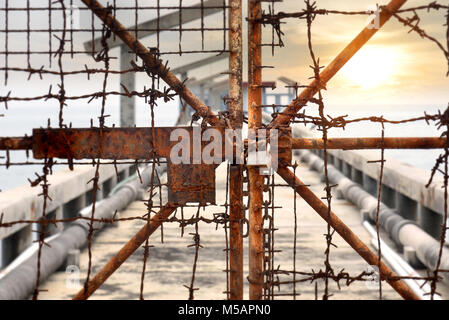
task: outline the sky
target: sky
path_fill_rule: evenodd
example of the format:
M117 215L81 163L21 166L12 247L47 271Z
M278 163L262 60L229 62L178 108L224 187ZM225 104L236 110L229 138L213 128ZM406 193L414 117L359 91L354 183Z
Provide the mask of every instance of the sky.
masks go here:
M430 41L422 39L415 33L408 33L409 29L392 19L387 23L329 84L326 96L333 104L348 103L356 106L362 101L368 104L404 104L405 109L408 103L423 104L432 103L446 105L449 99L449 82L446 76L447 64L443 53ZM312 28L312 37L314 50L322 65L326 65L362 30L367 20L367 16L346 16L331 15L317 17ZM307 32L304 21L299 22L290 20L292 23L287 24L285 28L286 45L272 60L278 62L277 71L306 83L311 71L308 67L310 60L306 46ZM440 40L445 45L446 27L442 27L445 21L444 11L427 13L424 11L419 13L422 18L420 25L431 35ZM317 7L340 10L367 10L376 3L368 0L348 1L332 1L322 0L317 2ZM287 2L285 12L296 11L297 4L303 1ZM411 7L428 3L428 1L410 0L403 7ZM366 72L374 78L371 82L362 74ZM380 6L389 2L379 1Z
M445 108L449 101L447 63L441 50L433 43L412 32L392 18L329 83L324 93L326 105L330 108L343 105L348 108L373 108L392 105L405 112L410 107L422 106L436 110ZM288 19L282 28L285 47L276 49L273 57L270 48L265 47L263 53L264 65L272 65L272 69L264 69L264 80L272 81L283 75L302 84L308 84L312 75L311 61L307 46L307 28L304 20ZM322 65L326 66L362 29L367 23L368 16L327 15L317 17L312 27L312 41L314 50ZM48 76L41 80L35 74L29 82L25 73L10 73L9 86L0 85L0 95L5 95L11 90L13 95L31 96L46 93L50 85L56 88L59 80L57 76ZM421 22L420 26L446 46L445 11L420 11ZM66 83L67 94L78 95L101 90L102 75L93 75L87 86L85 76L72 76ZM317 8L364 11L375 7L376 2L369 0L346 1L342 0L317 0ZM64 61L64 70L78 70L84 66L99 67L89 55L77 54L73 59L67 56ZM198 79L226 70L228 62L222 61L193 71L187 76ZM160 39L160 51L174 51L178 50L179 32L163 32ZM223 32L205 32L205 50L220 50L223 46ZM172 68L185 64L203 57L195 54L171 55L162 56ZM199 33L184 32L181 43L184 50L197 50L200 44ZM31 15L31 29L48 28L48 14L44 11L33 11ZM301 11L305 6L303 1L292 0L275 4L276 11L291 12ZM10 36L8 40L9 50L26 50L27 35L18 33ZM33 33L30 42L31 49L48 50L48 33ZM26 28L26 15L22 12L10 12L9 28ZM135 21L134 10L120 11L117 17L127 26L132 26ZM74 49L82 50L83 43L91 39L90 32L74 34ZM205 18L205 27L221 27L224 21L220 13ZM31 65L36 68L42 66L49 67L48 55L36 55L31 58ZM90 118L98 116L100 100L92 103L84 124L88 125ZM9 56L9 67L26 65L26 56ZM79 15L80 26L91 26L91 14L82 10ZM139 12L138 23L155 17L155 10L143 10ZM144 73L137 76L138 89L141 90L150 83ZM110 76L108 90L119 90L119 76ZM107 102L111 112L114 116L117 112L118 99L112 96ZM170 107L160 111L160 117L175 112L178 103L172 102ZM52 15L53 28L62 25L61 15L57 12ZM143 44L149 47L157 45L155 36L142 39ZM426 4L426 0L409 0L404 8ZM179 6L179 0L159 0L162 6ZM244 26L244 58L246 67L247 54L246 20ZM263 29L264 42L271 42L271 28ZM26 6L25 0L10 0L9 6ZM70 101L68 108L87 105L86 101ZM48 0L36 0L31 2L32 6L48 6ZM5 12L0 10L0 29L5 30ZM197 28L201 25L199 20L185 25L186 28ZM120 6L135 5L135 0L122 0ZM116 70L120 68L118 59L113 59L110 67ZM198 0L182 0L184 6L195 4ZM0 47L4 48L5 40L4 33L0 33ZM79 0L72 0L75 7L85 7ZM119 49L112 49L111 55L119 58ZM0 67L5 65L4 55L0 55ZM57 45L57 39L52 37L53 50ZM161 16L174 10L161 10ZM57 71L57 65L53 59L52 69ZM245 17L247 10L246 1L243 1ZM57 106L57 101L51 101L46 104ZM383 5L389 2L384 0L378 3ZM139 1L139 5L148 5L143 1ZM25 84L27 91L21 90ZM269 4L263 4L266 10ZM405 18L411 14L402 14ZM101 26L96 18L96 25ZM118 118L113 116L109 121Z

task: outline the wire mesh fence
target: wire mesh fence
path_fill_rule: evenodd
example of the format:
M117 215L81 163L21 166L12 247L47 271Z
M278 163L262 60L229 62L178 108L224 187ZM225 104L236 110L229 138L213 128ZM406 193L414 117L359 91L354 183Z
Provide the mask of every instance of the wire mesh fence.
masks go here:
M448 109L417 117L391 120L382 116L354 117L348 115L328 116L323 92L327 84L338 72L388 21L402 32L411 33L434 45L435 54L441 52L449 65L449 5L436 2L426 2L416 6L404 7L406 0L395 0L372 11L358 9L345 11L322 8L316 2L305 0L292 12L281 11L282 1L248 0L248 13L244 25L242 0L114 1L32 1L6 0L0 7L1 68L4 85L1 92L0 103L4 109L0 122L8 118L9 109L20 108L20 118L40 112L40 106L48 106L48 122L33 130L32 136L7 137L0 133L1 166L7 169L32 166L39 169L29 182L32 187L40 189L41 205L35 218L18 219L1 215L0 229L33 225L38 247L35 258L36 274L32 297L37 300L46 274L41 272L52 226L62 223L83 223L87 231L88 264L83 287L74 299L88 299L137 248L143 247L141 279L136 288L144 300L145 277L151 261L149 236L160 228L163 242L163 224L173 223L180 226L182 236L186 227L192 227L192 242L186 250L191 250L193 262L190 282L185 285L188 299L195 299L197 270L202 247L200 225L207 224L223 230L224 270L226 278L223 291L225 299L242 299L244 284L243 238L248 237L249 299L298 298L305 283L315 288L315 298L330 299L334 285L340 290L349 290L352 283L372 281L374 270L353 274L333 265L334 238L337 233L379 273L378 298L383 299L383 288L388 282L404 299L418 298L403 280L418 280L431 289L426 294L432 299L439 296L438 287L447 274L445 258L449 146L447 142ZM385 150L403 148L442 149L428 178L428 187L436 176L441 177L445 200L436 262L426 275L397 276L383 261L381 239ZM277 174L261 175L259 165L249 164L248 149L260 139L249 135L242 143L245 149L243 162L227 163L226 192L224 198L215 198L215 163L174 164L170 151L176 143L168 138L182 124L195 145L195 127L203 132L210 128L218 128L221 136L226 129L280 130L282 140ZM377 251L371 251L332 210L333 200L338 185L332 179L329 149L379 149L379 159L371 162L379 167L376 211L372 215L377 233ZM294 99L287 104L277 101L273 104L264 103L262 93L275 90L274 85L263 81L263 72L277 67L264 65L263 54L274 57L281 54L289 40L283 30L298 23L305 31L311 84L290 83L284 88L294 93ZM55 166L67 166L72 170L82 165L94 167L94 174L89 183L92 190L92 206L88 215L62 218L49 214L47 208L51 200L49 179ZM107 218L99 216L101 177L101 167L114 166L119 181L119 165L135 167L137 181L146 187L146 212L134 217L121 218L116 210ZM327 66L323 66L314 43L314 28L319 18L330 19L335 16L366 16L370 18L368 26ZM296 203L304 199L326 222L325 246L322 265L312 269L303 269L297 258L301 222ZM188 62L229 60L228 70L215 74L225 78L226 94L220 97L226 109L189 87L197 79L189 79L182 68L171 68L170 60L179 57ZM92 272L96 230L103 225L142 219L142 229L97 273ZM322 150L325 197L319 198L296 175L298 164L292 160L292 150ZM291 267L277 265L276 257L284 253L276 247L277 212L286 204L276 200L279 190L292 190L293 196ZM402 125L436 126L441 133L440 138L386 138L385 125ZM334 139L328 133L341 129L349 131L354 123L374 123L380 126L378 139L358 138ZM429 13L441 15L444 21L445 37L435 36L421 24L422 16ZM244 109L243 54L243 26L248 24L248 94L247 113ZM312 139L292 138L289 127L314 126L322 137ZM176 101L180 102L180 120L175 127L162 127L159 118L168 113L178 113ZM144 127L135 127L134 107L138 103L146 108L136 116L145 118ZM83 114L72 124L71 110L84 110ZM271 115L271 123L262 122L263 110ZM161 168L168 173L167 182L161 179ZM205 214L205 207L215 206L213 214ZM114 109L121 102L120 118ZM84 116L96 111L96 119ZM137 79L144 84L138 90Z

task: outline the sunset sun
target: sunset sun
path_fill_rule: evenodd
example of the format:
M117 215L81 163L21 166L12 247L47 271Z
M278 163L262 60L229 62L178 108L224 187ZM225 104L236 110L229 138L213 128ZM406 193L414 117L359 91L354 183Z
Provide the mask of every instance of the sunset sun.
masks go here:
M349 83L363 89L370 89L390 83L397 67L397 53L394 49L388 48L376 47L374 48L366 48L355 55L342 69L342 74Z

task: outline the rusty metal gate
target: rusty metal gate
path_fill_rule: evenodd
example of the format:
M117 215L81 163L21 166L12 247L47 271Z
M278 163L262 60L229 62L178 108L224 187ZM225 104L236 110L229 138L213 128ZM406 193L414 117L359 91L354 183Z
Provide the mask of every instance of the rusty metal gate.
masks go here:
M243 11L242 0L201 1L190 7L181 0L165 4L159 0L130 2L82 0L85 6L77 9L92 16L90 25L73 26L67 13L73 5L72 1L64 0L33 3L29 0L22 6L7 0L1 10L6 19L2 34L6 40L2 53L5 88L17 72L29 74L30 83L48 77L57 77L57 86L50 86L48 92L33 96L24 91L19 94L8 92L0 98L2 105L8 110L8 103L57 101L59 107L58 128L33 129L33 135L26 137L0 137L0 150L5 151L1 166L42 165L42 171L31 184L42 188L43 206L40 217L35 220L0 221L0 228L7 228L17 224L39 224L39 253L46 244L46 228L58 222L68 222L83 218L58 219L47 216L46 205L50 201L47 178L55 165L93 165L97 171L91 182L94 190L88 242L89 266L84 288L73 298L87 300L139 247L144 246L142 278L140 286L142 300L149 246L148 238L166 222L195 226L192 247L195 252L192 280L187 287L190 299L194 299L196 262L201 245L198 223L215 223L222 226L226 236L227 275L226 294L227 299L242 299L244 286L243 231L248 223L249 249L249 276L249 299L275 299L275 287L281 286L278 274L290 274L294 279L281 283L294 285L291 297L297 299L296 282L325 280L324 300L331 296L327 283L343 281L348 285L356 281L366 281L369 273L350 275L344 271L336 272L330 262L330 252L333 246L332 237L336 231L369 265L378 267L381 279L392 287L405 299L418 298L382 260L380 252L372 252L331 209L332 189L327 170L329 149L381 149L380 163L382 180L385 149L442 148L442 155L437 159L430 181L438 170L444 174L444 191L447 195L449 144L446 138L449 127L448 111L400 121L390 121L382 117L351 119L346 116L331 118L325 114L325 104L322 93L326 85L351 58L390 20L395 20L423 38L435 43L449 61L447 45L430 36L419 24L419 12L433 10L448 13L449 5L434 2L403 9L406 0L392 0L380 9L378 18L379 28L366 27L324 68L313 48L312 27L316 16L347 15L370 15L365 11L344 11L321 9L314 1L304 0L305 8L295 12L276 12L276 0L248 0L248 115L243 112ZM227 188L229 192L223 204L224 211L215 215L213 220L201 217L200 208L215 203L215 163L174 164L170 160L170 153L175 143L170 141L170 134L179 127L157 127L154 113L159 104L177 98L194 110L190 120L189 138L195 145L195 127L203 131L215 127L226 140L225 129L241 129L246 122L249 129L279 131L279 154L277 172L267 176L261 175L260 166L247 164L247 150L258 143L258 135L250 135L244 142L245 160L228 166ZM99 169L103 164L124 164L136 165L147 163L168 163L168 186L152 182L148 190L147 212L136 218L145 220L146 224L96 275L91 274L91 250L93 245L96 195L99 185ZM274 240L274 189L287 186L293 188L327 223L324 269L319 272L292 270L281 270L273 264L276 248ZM288 19L306 21L308 46L312 72L311 83L290 85L297 97L287 105L263 105L262 90L267 87L262 78L264 67L262 52L264 47L270 47L273 54L284 45L282 28ZM229 89L224 101L228 110L215 112L190 90L187 79L179 79L167 64L167 55L209 54L229 56ZM424 138L380 138L329 138L328 131L332 128L343 128L351 123L363 121L395 124L425 121L444 129L442 137ZM106 126L108 98L115 96L125 99L144 99L152 116L147 128ZM324 150L326 194L323 199L314 194L295 173L297 164L292 162L293 149ZM64 122L64 111L74 102L88 103L93 100L101 101L98 125L91 120L91 128L77 129ZM122 83L122 91L109 91L108 86L111 75L145 73L150 83L140 93ZM101 91L78 95L69 95L69 78L75 74L100 79ZM316 125L322 133L321 139L292 138L290 126L295 123ZM127 69L115 70L111 69L111 45L125 45L130 61ZM436 295L441 273L447 272L438 266L423 279L431 284L430 296ZM37 12L48 18L48 28L32 29L29 17ZM178 34L177 48L164 50L163 32ZM48 35L48 50L33 49L31 36ZM204 21L208 11L222 13L219 26L208 27ZM34 160L14 161L9 153L18 150L32 151ZM156 12L155 26L141 25L139 18L144 11ZM161 11L168 11L178 19L178 26L160 24ZM76 35L88 33L93 38L85 50L77 49ZM11 16L20 11L28 21L24 29L14 28ZM123 11L134 16L134 27L127 29L118 17ZM33 56L48 55L49 65L40 67L33 66ZM95 69L77 62L86 53L97 63ZM189 219L183 217L182 212L185 207L198 207L197 215ZM192 11L199 12L200 26L186 25ZM440 243L444 247L447 216L447 196ZM271 110L273 119L269 124L262 123L263 108ZM157 205L152 198L168 191L168 202ZM190 47L184 39L189 32L197 37L195 45ZM24 35L24 50L12 39L15 34ZM144 43L140 38L149 34L157 35L156 42ZM12 55L26 58L20 66L11 65ZM263 43L262 29L270 31L272 43ZM38 275L33 298L38 299L40 284L38 258ZM318 108L319 116L306 115L307 108ZM279 175L287 184L281 185L274 183L274 175ZM77 69L68 71L68 59L78 65ZM62 27L54 24L56 14L63 19ZM103 223L114 223L121 218L113 218ZM209 32L216 41L207 42Z

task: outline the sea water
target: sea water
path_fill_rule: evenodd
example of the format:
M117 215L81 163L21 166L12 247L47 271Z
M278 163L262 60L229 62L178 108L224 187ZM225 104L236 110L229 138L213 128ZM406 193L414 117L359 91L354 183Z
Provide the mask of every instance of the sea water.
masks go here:
M49 119L52 127L58 127L59 106L55 104L49 105L43 102L33 107L29 104L23 106L17 105L1 112L6 116L0 118L0 136L16 136L31 135L33 128L47 127ZM370 106L350 107L338 105L326 107L326 114L333 117L347 115L347 119L353 119L370 116L381 116L389 120L400 120L423 116L425 111L428 114L436 114L440 108L444 112L444 106L415 106L411 105L397 106ZM71 104L64 109L64 124L77 128L83 128L90 127L92 118L94 126L98 126L98 117L100 113L100 103L94 104ZM385 159L393 158L425 170L431 170L441 150L385 150ZM4 166L0 166L0 190L7 190L28 183L27 179L35 177L35 173L41 174L42 165L20 166L11 165L7 170ZM440 136L444 129L437 129L434 123L427 124L423 121L414 122L396 125L385 124L385 137L411 137ZM364 121L346 125L346 129L332 128L329 132L329 137L381 137L382 126L378 123ZM179 110L177 100L167 104L158 105L155 109L155 126L174 126ZM137 105L136 116L136 126L141 127L151 126L150 110L149 105ZM105 114L109 115L106 119L106 125L110 127L119 123L119 108L107 106ZM10 162L17 162L26 161L25 151L10 152ZM317 115L317 111L312 108L307 108L307 115ZM65 169L66 165L55 166L54 171ZM0 156L5 156L5 152L1 152ZM5 163L5 159L0 159L1 163ZM30 156L29 161L34 161Z

